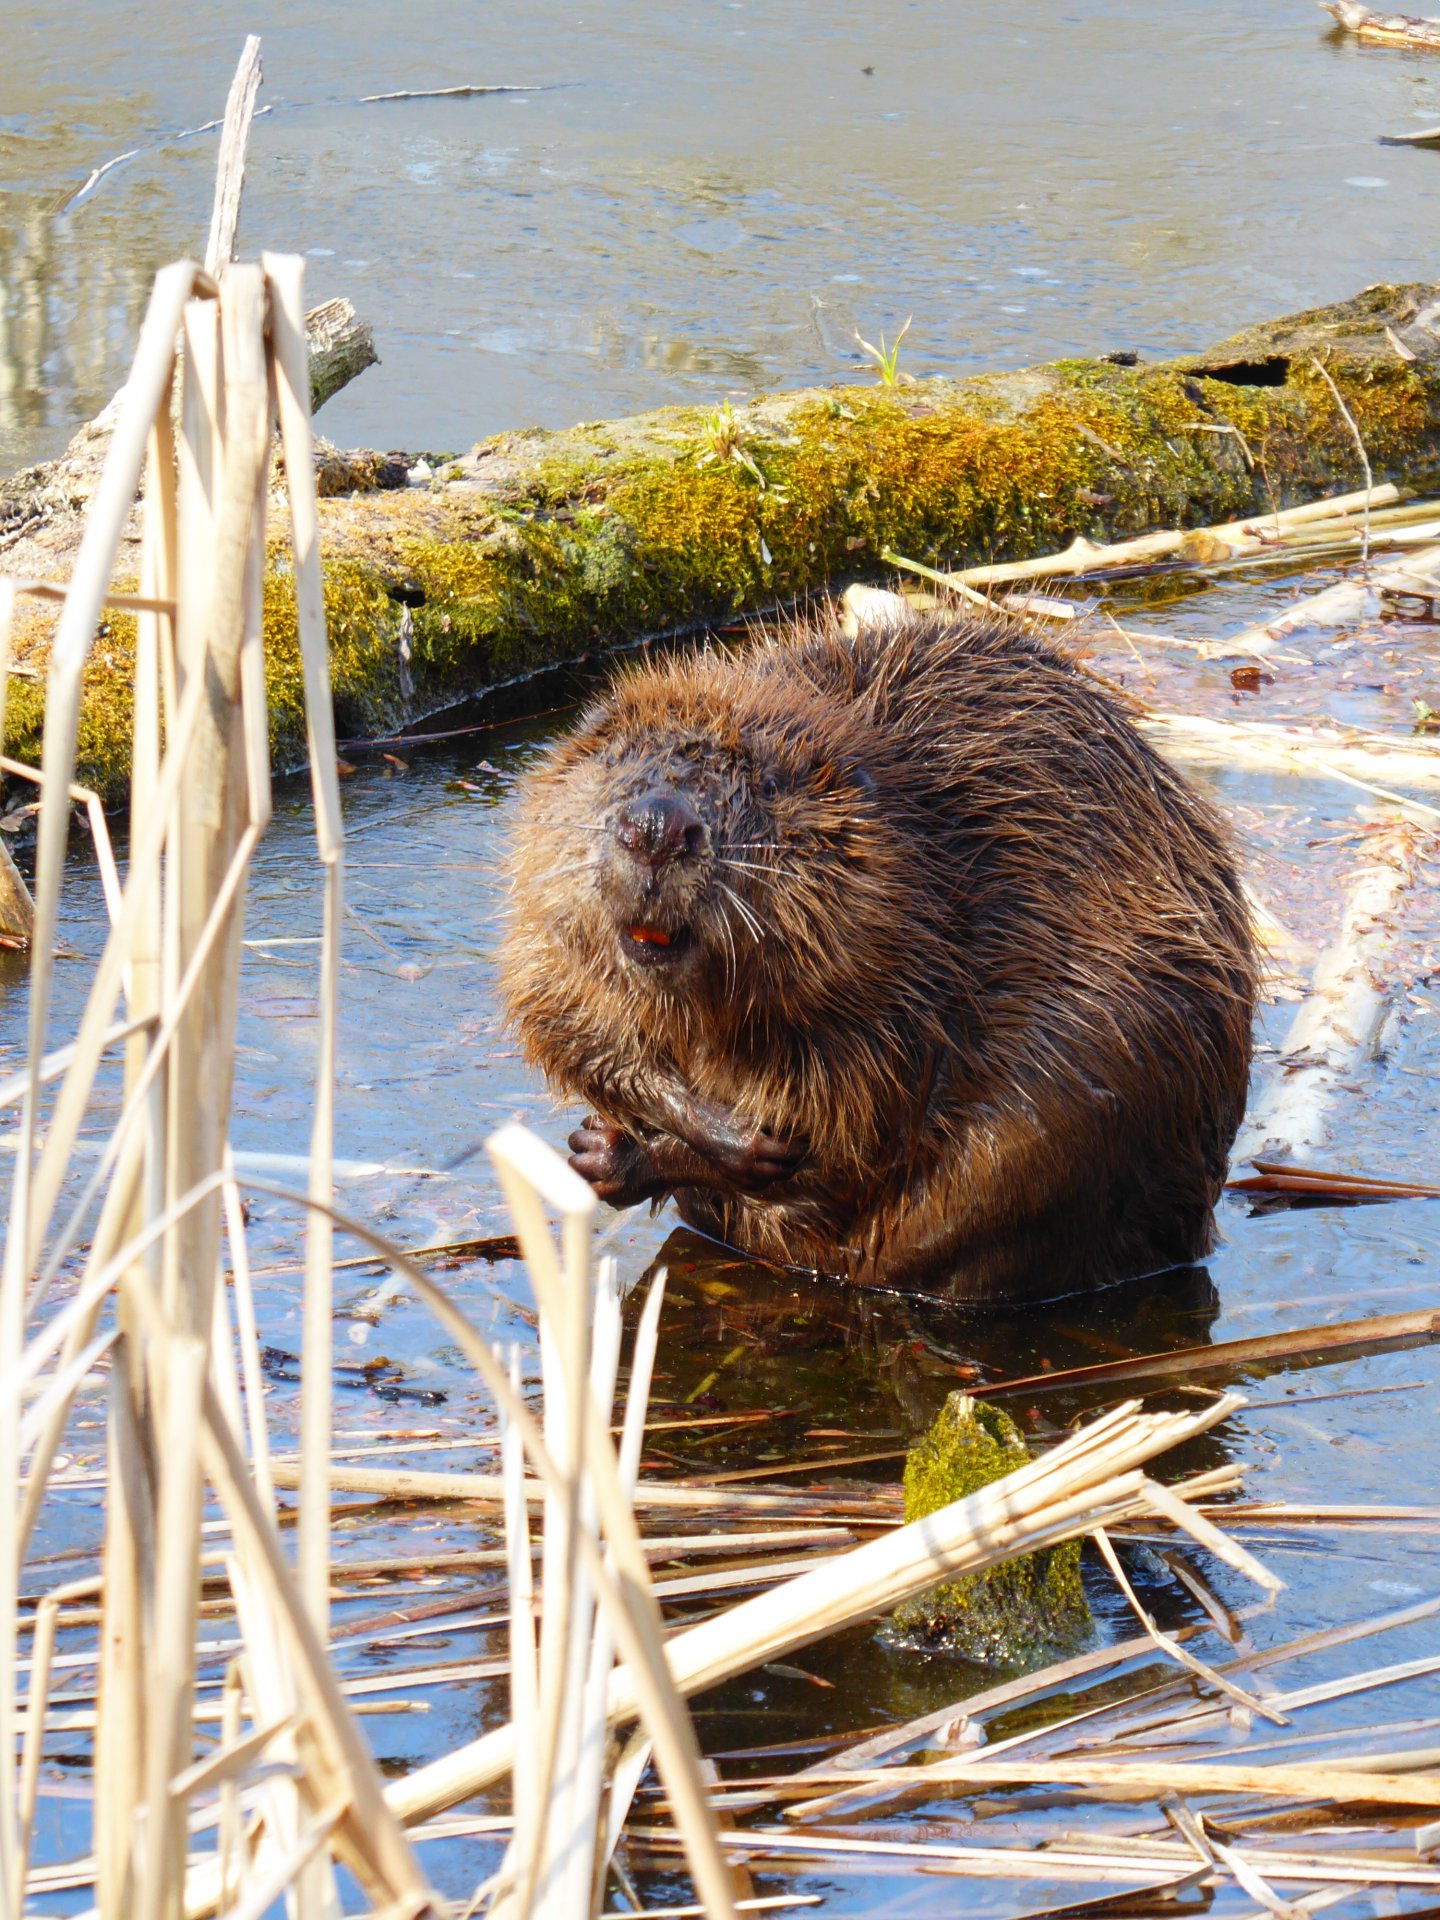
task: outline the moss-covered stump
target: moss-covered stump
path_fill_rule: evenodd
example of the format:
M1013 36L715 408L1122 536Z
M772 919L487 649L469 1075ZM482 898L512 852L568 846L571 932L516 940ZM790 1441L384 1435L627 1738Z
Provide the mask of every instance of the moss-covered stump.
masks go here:
M1377 287L1344 304L1256 326L1206 353L1152 366L1077 359L960 381L800 390L717 414L676 408L629 420L499 436L452 460L364 456L328 466L321 508L335 701L342 737L388 733L466 695L608 646L793 600L836 582L879 572L886 547L941 566L1026 557L1085 537L1103 542L1161 525L1203 525L1361 484L1354 439L1316 362L1323 361L1363 434L1375 474L1425 487L1440 474L1440 338L1429 326L1440 289ZM129 626L116 617L98 643L81 743L81 776L114 797L124 786L128 751ZM278 505L265 609L276 763L294 766L303 755L299 666L287 578L282 506ZM61 510L33 532L0 529L0 563L9 572L62 575L75 535ZM36 681L11 682L8 746L25 759L37 758L44 697ZM40 666L53 611L28 603L17 651Z
M1079 1541L1070 1541L955 1581L938 1584L895 1610L884 1633L892 1644L944 1651L987 1663L1028 1666L1078 1642L1090 1626L1090 1615L1079 1575ZM917 1521L1026 1465L1030 1455L1013 1421L1002 1410L958 1392L951 1394L931 1427L909 1453L904 1471L905 1521Z

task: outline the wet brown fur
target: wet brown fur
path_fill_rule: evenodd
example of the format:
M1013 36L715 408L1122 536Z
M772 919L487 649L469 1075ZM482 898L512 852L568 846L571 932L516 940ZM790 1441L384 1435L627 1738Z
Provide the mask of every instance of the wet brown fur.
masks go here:
M1230 853L1212 811L1144 742L1105 692L1047 645L997 621L926 621L849 640L828 615L781 639L634 666L523 781L502 989L527 1054L559 1088L634 1137L665 1131L666 1095L677 1086L759 1130L809 1143L798 1172L757 1194L686 1187L675 1196L686 1220L764 1258L875 1282L988 1301L1045 1298L1196 1259L1212 1246L1212 1213L1245 1100L1256 972L1247 912ZM692 933L687 964L656 973L622 954L616 926L633 909L634 877L613 839L620 807L658 785L687 794L709 829L709 852L668 870L645 911Z

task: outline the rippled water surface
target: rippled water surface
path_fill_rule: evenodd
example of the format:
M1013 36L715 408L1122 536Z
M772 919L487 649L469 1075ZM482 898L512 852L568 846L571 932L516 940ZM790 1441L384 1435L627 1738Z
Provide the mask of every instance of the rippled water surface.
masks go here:
M173 137L219 115L244 28L262 34L269 116L255 126L241 242L309 253L312 295L348 294L374 325L383 363L331 406L326 429L339 443L455 449L486 433L845 376L856 360L855 328L873 341L915 315L902 363L918 374L1019 363L1059 353L1200 347L1247 320L1344 296L1371 281L1433 274L1440 212L1440 155L1376 146L1376 137L1440 119L1440 62L1339 42L1303 0L1019 0L1013 5L697 0L675 7L444 0L398 9L373 0L233 9L82 0L66 11L10 0L0 72L0 470L54 451L118 384L149 275L163 260L204 245L215 136ZM466 83L535 86L535 93L357 106L359 95ZM76 200L93 169L131 154Z

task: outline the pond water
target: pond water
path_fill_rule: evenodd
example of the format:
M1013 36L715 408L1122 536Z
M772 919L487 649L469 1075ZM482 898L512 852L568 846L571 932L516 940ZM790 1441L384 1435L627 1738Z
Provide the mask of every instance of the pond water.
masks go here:
M902 364L918 375L1017 364L1061 353L1199 348L1250 320L1343 297L1371 281L1432 276L1440 201L1440 155L1375 142L1440 119L1440 62L1346 43L1303 1L1016 0L1003 8L925 0L803 8L782 0L693 0L686 6L449 0L398 10L377 0L194 8L163 0L76 0L63 22L37 0L8 0L0 78L0 473L55 451L119 384L153 269L203 245L213 184L214 135L174 138L220 115L244 29L261 34L266 78L248 173L241 245L306 252L313 299L345 293L374 325L382 362L326 411L326 432L340 444L455 450L488 433L846 377L859 358L853 332L891 337L913 313ZM360 95L466 84L537 86L538 92L357 106ZM77 200L93 170L129 155Z
M358 0L345 9L256 6L245 22L264 35L270 115L255 127L244 234L311 255L310 295L348 294L374 323L384 364L336 400L323 423L339 442L453 448L489 431L850 375L855 343L916 317L902 364L944 373L1119 346L1158 351L1205 343L1244 320L1433 271L1440 158L1374 140L1440 116L1440 63L1336 43L1311 9L1277 0L1188 5L788 7L775 0L720 0L679 9L438 4L405 12ZM702 1474L897 1451L955 1385L1440 1303L1440 1211L1428 1203L1255 1214L1231 1197L1208 1272L1015 1316L941 1309L775 1278L676 1232L670 1213L617 1216L606 1231L629 1276L662 1255L671 1275L659 1366L654 1464ZM497 1027L493 975L501 852L515 776L558 717L490 724L396 765L366 754L345 784L349 897L337 1108L343 1203L408 1247L474 1239L506 1226L480 1143L515 1115L558 1144L568 1127ZM57 34L52 10L11 0L0 80L0 471L54 452L121 379L152 268L201 240L211 189L212 137L171 138L219 112L238 44L230 11L78 2ZM1440 1356L1430 1347L1248 1372L1251 1402L1194 1455L1245 1461L1250 1495L1302 1503L1440 1504ZM288 785L257 861L248 912L233 1131L244 1152L300 1157L308 1137L320 896L308 795ZM1416 697L1440 708L1440 663L1415 629L1352 641L1302 635L1248 705L1223 667L1093 632L1096 661L1163 704L1405 728ZM337 1446L412 1436L415 1464L458 1464L490 1415L465 1369L420 1309L359 1267L339 1274ZM868 1631L839 1637L696 1704L706 1750L723 1753L907 1718L989 1684L982 1670L880 1650ZM1345 881L1365 856L1358 795L1334 783L1225 774L1211 778L1262 898L1313 951L1334 933ZM1405 986L1381 1058L1342 1095L1332 1159L1373 1173L1435 1177L1439 912L1422 889L1395 956ZM1290 1585L1247 1629L1257 1648L1440 1595L1440 1531L1415 1524L1246 1534ZM278 1433L294 1430L289 1356L300 1346L295 1213L257 1195L250 1232ZM426 1688L423 1707L366 1723L389 1769L432 1756L501 1717L503 1685ZM757 1890L819 1893L834 1914L953 1912L952 1883L825 1867L757 1873ZM83 1396L40 1552L84 1557L99 1539L100 1393ZM1424 1676L1308 1709L1302 1729L1393 1745L1388 1722L1440 1716L1440 1681ZM367 1509L337 1529L336 1555L489 1544L483 1526L451 1509L378 1519ZM528 1339L525 1280L514 1265L455 1258L436 1273L493 1337ZM1143 626L1206 638L1288 598L1297 584L1265 577L1135 614ZM72 1028L104 921L92 865L76 852L55 1034ZM43 1770L39 1846L54 1856L86 1844L79 1733ZM1433 1654L1430 1621L1283 1670L1286 1687ZM498 1653L497 1633L458 1625L410 1650L359 1646L341 1664L394 1667L396 1700L412 1699L406 1663ZM359 106L359 94L467 82L536 85L535 93ZM967 1911L1018 1914L1075 1889L968 1882ZM1038 1435L1114 1393L1037 1389L1016 1408ZM0 959L0 1070L23 1050L22 969ZM467 1897L488 1857L475 1843L426 1849L438 1885ZM1098 1566L1086 1571L1100 1635L1134 1626ZM1031 1833L1024 1796L1009 1796L976 1826L997 1842ZM1159 1579L1143 1592L1170 1625L1201 1615ZM1258 1076L1288 1011L1281 1001L1263 1018ZM895 1459L841 1469L859 1480L894 1477ZM921 1834L946 1811L932 1802L903 1817ZM754 1410L772 1419L708 1428L700 1419ZM1214 1585L1236 1607L1251 1593L1222 1569ZM92 1125L103 1133L116 1089L101 1084ZM374 1611L363 1599L337 1608L338 1629ZM77 200L92 168L134 150ZM651 1872L644 1890L660 1898L683 1884Z
M607 1215L607 1240L630 1277L660 1257L670 1273L648 1465L707 1477L833 1460L825 1485L893 1479L902 1448L955 1386L1440 1304L1440 1210L1428 1202L1255 1214L1234 1196L1222 1205L1223 1244L1205 1270L1015 1314L962 1310L776 1277L678 1231L671 1213ZM532 722L487 722L448 746L360 756L345 784L348 900L337 1105L343 1205L408 1247L433 1246L501 1232L507 1224L480 1145L497 1123L519 1116L558 1144L569 1126L497 1028L492 965L513 781L584 683L549 693L559 712ZM1303 1358L1153 1391L1162 1399L1235 1383L1252 1401L1175 1465L1245 1461L1247 1495L1302 1504L1440 1506L1440 1469L1430 1437L1440 1416L1440 1348L1422 1347L1311 1364ZM292 1185L308 1139L320 894L307 789L290 782L256 864L246 924L233 1135L242 1154L289 1155ZM379 1270L358 1266L337 1274L337 1450L409 1438L385 1464L483 1466L490 1411L459 1356L415 1302L381 1293ZM884 1649L862 1628L702 1697L695 1711L706 1750L727 1755L905 1720L991 1684L995 1675L962 1662ZM1273 690L1242 697L1224 667L1154 643L1125 646L1097 626L1086 641L1095 663L1165 705L1288 716L1341 705L1352 719L1395 726L1435 674L1432 651L1408 628L1348 641L1321 634L1289 641ZM1339 1099L1332 1162L1376 1173L1433 1178L1440 1141L1433 1091L1439 1044L1440 897L1421 886L1395 947L1402 992L1383 1056ZM1257 1649L1440 1596L1440 1528L1422 1519L1406 1525L1255 1528L1242 1535L1289 1584L1275 1608L1248 1622ZM1269 907L1312 949L1333 936L1347 879L1365 858L1358 797L1335 783L1222 774L1205 783L1238 828L1249 875ZM401 1769L476 1734L504 1714L503 1681L444 1687L406 1681L418 1667L503 1653L494 1627L438 1624L416 1643L362 1637L380 1600L361 1597L336 1608L336 1630L362 1634L340 1656L342 1669L394 1682L373 1704L423 1704L365 1724L388 1770ZM256 1194L249 1231L276 1435L293 1438L299 1325L296 1209ZM863 1869L757 1869L758 1890L823 1893L828 1913L953 1911L942 1881L898 1882L882 1862ZM84 1556L98 1543L102 1386L83 1398L39 1551ZM377 1512L361 1503L336 1529L336 1557L442 1552L490 1544L487 1526L454 1509ZM1396 1727L1440 1716L1440 1677L1310 1707L1296 1732L1347 1730L1346 1745L1393 1747ZM439 1261L435 1276L494 1338L529 1341L528 1288L517 1264L458 1257ZM1127 614L1133 625L1194 639L1277 608L1297 585L1260 578ZM56 1033L72 1025L104 920L91 863L80 848L67 901ZM1278 1670L1284 1688L1434 1655L1431 1619ZM1006 1404L1037 1438L1126 1391L1041 1386ZM83 1847L84 1817L58 1753L41 1804L41 1844L63 1854ZM1021 1914L1084 1890L1056 1883L968 1882L966 1901L978 1914ZM1003 1845L1055 1829L1054 1815L1016 1795L996 1799L970 1836ZM484 1847L450 1842L425 1849L437 1885L467 1896L484 1868ZM1085 1571L1100 1638L1126 1637L1135 1626L1098 1562ZM15 962L0 1009L0 1069L21 1057L23 996ZM1170 1626L1203 1617L1181 1591L1133 1566L1148 1602ZM922 1839L953 1816L935 1799L887 1815ZM434 1583L443 1596L494 1597L494 1574L468 1573ZM1262 1015L1257 1083L1290 1011L1281 999ZM1243 1580L1211 1566L1214 1589L1237 1609L1254 1600ZM651 1897L679 1897L685 1881L654 1869L640 1878ZM94 1130L106 1128L114 1086L97 1099ZM60 1743L83 1766L86 1743ZM999 1717L992 1738L1024 1723Z

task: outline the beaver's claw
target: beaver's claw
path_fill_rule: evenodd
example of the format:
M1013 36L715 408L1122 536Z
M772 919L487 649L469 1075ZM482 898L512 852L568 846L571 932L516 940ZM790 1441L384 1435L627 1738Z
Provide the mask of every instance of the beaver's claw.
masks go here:
M656 1131L637 1137L590 1114L569 1137L571 1167L589 1183L599 1197L620 1209L686 1186L755 1194L791 1177L808 1150L807 1142L783 1140L763 1132L751 1133L719 1109L694 1103L687 1112L687 1138Z
M594 1115L588 1115L569 1137L570 1166L590 1184L599 1198L620 1209L634 1205L659 1191L652 1159L644 1144Z

